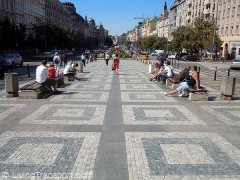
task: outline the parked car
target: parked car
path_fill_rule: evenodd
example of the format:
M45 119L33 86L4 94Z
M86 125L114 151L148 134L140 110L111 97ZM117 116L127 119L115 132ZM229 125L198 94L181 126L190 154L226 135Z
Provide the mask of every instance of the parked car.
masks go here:
M15 67L16 65L23 66L23 61L21 56L17 53L7 53L9 54L4 54L3 56L9 67L10 66Z
M150 54L153 56L158 56L160 52L161 53L164 53L164 50L154 50L154 52Z
M167 54L163 52L161 52L157 55L157 59L161 62L161 61L165 61L167 57Z
M170 53L172 54L168 54L168 58L171 59L176 59L176 54L178 53Z
M66 54L68 56L73 56L75 54L69 50L66 50L62 52L64 53L62 54Z
M240 58L238 59L236 59L232 60L230 67L230 69L240 69Z
M184 61L198 61L199 59L197 57L189 55L185 55L181 57L181 60Z
M4 59L3 55L0 54L0 77L4 77L4 73L7 72L8 72L8 64L6 60Z
M143 60L147 60L148 58L148 53L143 53L140 55L140 59Z

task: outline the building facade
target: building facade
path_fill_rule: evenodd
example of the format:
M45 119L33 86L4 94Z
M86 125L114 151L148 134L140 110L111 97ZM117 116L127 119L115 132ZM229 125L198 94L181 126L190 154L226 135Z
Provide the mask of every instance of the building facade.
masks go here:
M168 38L169 26L169 13L168 11L166 1L165 3L163 12L160 16L160 18L156 25L156 29L158 37L164 37Z
M240 55L240 0L230 0L232 1L224 0L216 0L215 3L215 7L217 12L216 21L219 27L217 32L222 40L223 42L222 48L223 54L226 58L227 57L229 53L233 59L239 55ZM214 3L212 2L205 1L205 5L207 6L214 7Z

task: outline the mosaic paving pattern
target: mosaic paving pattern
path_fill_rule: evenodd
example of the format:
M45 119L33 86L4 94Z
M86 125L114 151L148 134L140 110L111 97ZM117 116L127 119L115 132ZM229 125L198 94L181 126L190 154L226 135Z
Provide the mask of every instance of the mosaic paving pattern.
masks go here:
M146 79L120 79L120 83L123 84L121 83L130 84L136 84L134 83L139 84L152 84L152 82Z
M56 133L34 132L6 132L0 136L0 174L8 175L10 180L12 175L23 174L21 175L33 174L32 176L36 178L42 179L46 174L49 179L51 174L58 174L58 178L64 175L70 179L91 179L93 176L93 170L95 162L98 144L100 137L100 133Z
M57 105L51 104L49 105L44 105L39 108L39 109L32 113L21 121L20 123L41 124L67 124L92 125L102 125L104 119L106 107L105 105L66 105L68 104L63 105L55 104Z
M123 105L123 113L124 123L127 124L139 124L152 125L156 124L161 125L207 125L197 117L191 112L183 106L179 105L166 105L162 106L156 105L147 106L141 105Z
M84 91L89 90L89 91L94 90L110 90L111 84L104 84L106 85L102 84L84 84L77 83L73 84L66 89L80 89Z
M201 106L202 108L208 112L216 117L223 122L229 125L240 125L240 106L210 106Z
M18 110L24 107L26 105L24 104L15 104L17 103L13 104L5 104L1 103L0 106L0 120L4 119L5 118L13 113Z
M123 90L135 90L150 91L154 91L159 90L160 93L161 88L159 86L152 84L120 84L120 89Z
M173 98L171 98L161 95L163 94L152 92L153 93L145 92L122 92L121 94L122 102L175 102L177 101Z
M240 151L224 139L219 135L214 133L125 133L127 149L129 179L185 179L200 179L223 178L229 179L230 178L240 179Z
M79 92L71 92L66 94L62 94L54 97L51 101L72 101L89 102L108 102L109 92L101 92L97 91L93 92L87 91L89 92L82 92L82 90L79 94Z

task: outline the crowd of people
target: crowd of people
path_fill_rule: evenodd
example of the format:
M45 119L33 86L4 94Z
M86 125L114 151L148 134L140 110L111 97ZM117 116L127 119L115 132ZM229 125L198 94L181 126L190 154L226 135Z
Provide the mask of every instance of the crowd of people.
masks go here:
M199 90L200 90L200 82L199 75L197 71L197 67L195 66L191 67L189 66L185 68L178 74L175 73L172 66L170 65L170 61L165 61L167 62L161 61L160 63L156 62L155 64L156 66L152 76L149 80L152 81L154 80L156 82L165 83L166 81L166 79L177 79L177 83L179 84L179 87L176 89L172 91L168 92L162 92L163 95L170 95L179 93L179 96L183 96L187 95L187 92L186 91L190 88L194 88L196 85L196 89Z

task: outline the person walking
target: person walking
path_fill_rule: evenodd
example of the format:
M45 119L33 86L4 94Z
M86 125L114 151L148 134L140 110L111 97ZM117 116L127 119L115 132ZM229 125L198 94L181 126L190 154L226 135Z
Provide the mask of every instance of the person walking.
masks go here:
M64 67L67 65L68 58L66 53L65 52L62 56L63 63Z
M81 60L84 66L87 66L85 65L86 61L86 58L84 54L85 53L82 53L81 58Z
M106 53L105 56L106 65L108 66L109 61L110 57L108 53Z
M56 70L57 74L59 74L60 66L61 59L59 54L57 53L59 52L55 52L55 56L53 58L54 66Z
M115 72L116 75L118 75L119 67L120 60L119 59L118 54L116 54L113 60L113 65Z

